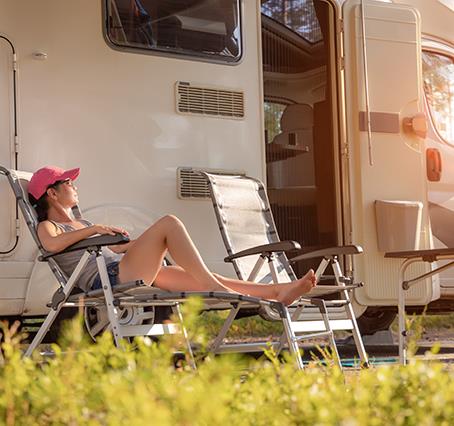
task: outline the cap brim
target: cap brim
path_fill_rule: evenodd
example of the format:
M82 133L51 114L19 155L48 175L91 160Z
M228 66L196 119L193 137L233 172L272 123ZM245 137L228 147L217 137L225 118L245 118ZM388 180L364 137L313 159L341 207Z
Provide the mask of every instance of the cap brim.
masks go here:
M80 173L80 168L76 168L65 171L64 173L63 173L59 180L65 180L67 179L76 180Z

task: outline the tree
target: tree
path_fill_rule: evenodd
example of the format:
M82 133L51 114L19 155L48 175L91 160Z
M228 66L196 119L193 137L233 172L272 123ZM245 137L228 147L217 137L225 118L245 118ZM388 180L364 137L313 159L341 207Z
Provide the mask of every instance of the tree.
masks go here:
M283 24L303 37L311 42L316 42L322 39L321 29L316 15L313 0L264 0L261 7L262 13Z

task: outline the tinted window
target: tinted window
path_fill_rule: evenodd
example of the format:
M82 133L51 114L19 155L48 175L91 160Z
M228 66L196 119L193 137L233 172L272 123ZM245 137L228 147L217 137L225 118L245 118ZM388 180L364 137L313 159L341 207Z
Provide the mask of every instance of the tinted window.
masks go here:
M281 131L280 121L284 110L285 110L286 104L270 101L265 101L264 104L265 126L265 138L267 143L271 143L274 139L276 135L280 133Z
M439 133L447 142L454 143L454 63L453 58L439 54L430 52L423 52L423 67L424 87L432 118L435 125Z
M241 55L241 33L239 12L240 8L240 0L107 0L107 31L108 37L113 44L127 48L147 50L188 55L198 57L210 58L232 62L238 61Z
M265 15L279 22L298 34L311 43L315 43L322 40L321 28L317 19L313 0L262 0L261 5L261 12Z

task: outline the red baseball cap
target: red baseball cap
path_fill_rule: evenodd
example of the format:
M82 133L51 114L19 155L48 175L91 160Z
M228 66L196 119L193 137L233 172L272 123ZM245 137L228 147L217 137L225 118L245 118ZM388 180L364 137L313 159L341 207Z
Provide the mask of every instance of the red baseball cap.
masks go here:
M55 166L45 166L37 171L33 174L28 187L28 191L34 198L38 200L46 191L49 186L52 185L58 181L66 180L69 179L74 180L78 177L80 172L80 168L76 168L64 171L65 170Z

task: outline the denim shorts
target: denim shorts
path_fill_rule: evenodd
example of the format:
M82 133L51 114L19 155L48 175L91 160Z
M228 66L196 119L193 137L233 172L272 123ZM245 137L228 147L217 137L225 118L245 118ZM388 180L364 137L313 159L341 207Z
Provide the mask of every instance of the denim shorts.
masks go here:
M108 275L111 286L112 287L113 287L119 283L119 263L117 260L116 262L108 263L110 264L106 265ZM91 289L93 290L100 289L102 288L102 286L101 279L99 273L95 276Z

